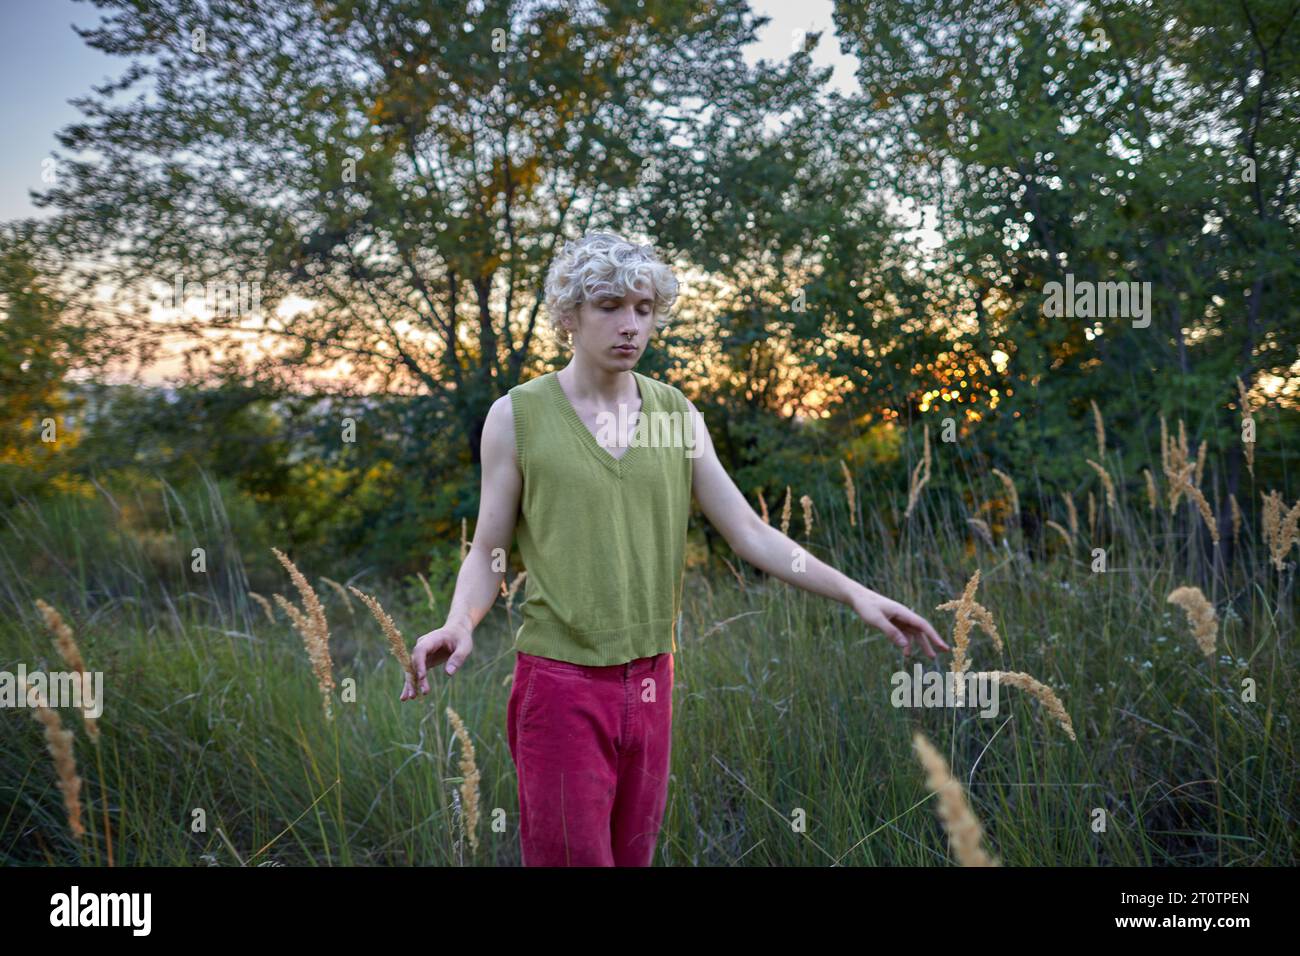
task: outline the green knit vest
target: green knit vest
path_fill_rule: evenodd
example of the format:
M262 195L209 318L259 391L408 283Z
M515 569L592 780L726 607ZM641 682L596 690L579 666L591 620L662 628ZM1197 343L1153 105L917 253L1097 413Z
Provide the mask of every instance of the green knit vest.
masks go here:
M523 480L515 533L527 574L521 624L514 639L517 651L584 665L614 665L676 649L692 486L693 424L686 399L678 389L633 371L642 400L636 435L617 459L602 447L564 394L555 372L544 374L510 389L517 454Z

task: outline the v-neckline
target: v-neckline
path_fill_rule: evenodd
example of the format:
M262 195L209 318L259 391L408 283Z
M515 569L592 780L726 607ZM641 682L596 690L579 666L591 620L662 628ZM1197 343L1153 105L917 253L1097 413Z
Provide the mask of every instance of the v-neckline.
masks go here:
M642 385L641 376L635 370L631 370L641 402L637 427L633 435L633 440L621 457L616 458L606 449L600 445L592 431L587 427L566 395L558 378L558 372L551 373L552 385L557 400L565 417L578 432L583 441L602 463L618 477L622 478L626 471L625 464L641 447L636 438L640 433L647 410L647 398L648 390Z

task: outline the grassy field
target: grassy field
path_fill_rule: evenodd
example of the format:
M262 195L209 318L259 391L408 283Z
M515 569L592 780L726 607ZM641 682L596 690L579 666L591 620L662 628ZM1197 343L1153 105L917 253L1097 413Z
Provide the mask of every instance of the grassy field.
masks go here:
M856 579L920 612L950 639L955 613L935 607L957 598L978 569L977 602L988 610L1005 645L1001 654L981 629L969 633L970 669L1026 672L1054 690L1070 716L1075 742L1032 695L1004 685L996 719L969 708L908 709L891 706L891 674L913 664L843 607L740 565L706 573L697 561L688 573L676 667L672 782L655 865L948 865L955 863L912 741L917 729L944 755L983 828L983 846L1003 865L1294 865L1297 861L1295 546L1290 540L1278 570L1255 507L1216 549L1189 493L1169 512L1169 471L1157 463L1155 510L1142 475L1121 475L1113 461L1099 460L1117 486L1111 503L1081 452L1079 490L1093 496L1091 513L1038 490L1032 476L1009 475L1020 502L991 470L924 485L919 467L909 491L855 476L852 518L838 461L793 495L790 537L804 543L800 495L816 503L810 550ZM368 609L321 579L324 574L379 597L409 644L441 623L446 601L415 582L379 582L346 567L304 568L328 617L333 717L327 720L304 642L280 607L272 615L247 596L246 554L231 537L218 490L206 498L168 509L169 528L152 539L129 529L131 500L67 497L12 509L0 533L4 553L0 669L63 669L34 601L46 599L70 625L89 670L104 672L105 702L95 745L74 709L58 712L72 732L85 836L74 839L41 726L22 708L0 716L0 863L118 865L519 865L516 782L504 732L517 612L502 600L475 634L476 651L455 678L435 671L429 697L399 703L403 672ZM1213 653L1203 655L1183 610L1167 597L1179 586L1200 586L1215 609ZM478 820L468 820L464 747L458 743L447 708L461 716L472 740ZM270 588L299 600L289 577L276 564ZM194 546L206 547L207 571L189 571ZM1094 548L1105 548L1107 571L1094 570Z

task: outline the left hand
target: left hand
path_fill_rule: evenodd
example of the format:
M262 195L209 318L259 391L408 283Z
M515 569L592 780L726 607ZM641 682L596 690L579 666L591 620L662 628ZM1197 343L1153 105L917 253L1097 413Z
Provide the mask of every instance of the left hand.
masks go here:
M949 646L942 640L929 622L903 605L866 588L852 603L853 610L868 624L882 631L889 639L903 650L905 657L910 655L914 645L920 648L933 660L936 656L935 648L945 651L950 650Z

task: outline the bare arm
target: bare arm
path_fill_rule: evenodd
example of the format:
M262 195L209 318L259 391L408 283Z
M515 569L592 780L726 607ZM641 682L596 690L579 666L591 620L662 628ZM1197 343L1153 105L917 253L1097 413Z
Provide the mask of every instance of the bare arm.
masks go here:
M522 485L522 479L516 459L513 417L509 396L503 396L493 404L486 419L481 444L481 468L482 474L480 508L473 541L460 570L446 624L450 626L463 626L471 630L478 625L494 604L500 590L514 533Z
M495 401L486 418L481 443L481 465L482 477L479 513L472 543L459 571L449 612L443 626L420 637L412 654L421 694L429 693L426 670L445 660L447 674L453 674L473 651L472 632L492 608L500 591L515 526L523 480L516 456L512 408L508 394ZM409 677L400 699L405 700L415 696Z
M761 570L790 584L850 606L865 622L882 631L908 655L914 643L930 657L935 657L934 647L947 651L948 646L926 620L900 604L858 583L815 557L779 530L765 523L753 510L718 459L702 416L691 403L696 440L701 451L693 461L693 494L703 513L739 556Z

